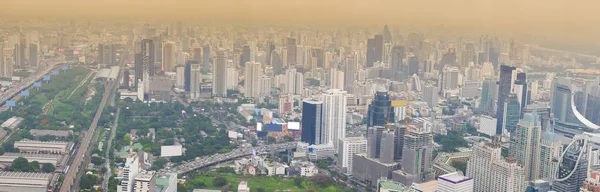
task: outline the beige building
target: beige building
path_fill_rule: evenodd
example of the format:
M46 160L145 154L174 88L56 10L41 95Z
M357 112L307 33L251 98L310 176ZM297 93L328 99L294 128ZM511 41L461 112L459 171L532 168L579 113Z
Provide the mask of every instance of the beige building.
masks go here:
M17 172L0 172L0 191L5 192L25 192L23 191L32 192L45 192L48 190L48 186L51 178L52 178L52 174L44 173L39 173Z
M31 153L47 153L62 154L66 154L68 151L68 143L66 142L50 141L39 141L31 140L23 139L25 140L17 141L14 144L14 148L18 148L20 152Z
M15 159L19 157L23 157L25 158L30 162L36 161L41 164L45 164L48 163L52 164L57 167L61 164L64 164L67 159L65 159L63 155L53 154L46 154L24 153L9 153L7 152L0 156L0 163L7 164L11 164Z
M156 191L156 179L154 170L149 172L143 172L137 175L135 178L134 192L152 192Z

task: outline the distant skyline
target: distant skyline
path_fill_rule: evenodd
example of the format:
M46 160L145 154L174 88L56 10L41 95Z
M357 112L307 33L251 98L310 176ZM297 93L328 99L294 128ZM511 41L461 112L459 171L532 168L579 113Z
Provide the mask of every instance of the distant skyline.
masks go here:
M415 27L441 25L451 28L478 28L516 34L529 34L542 35L562 41L570 41L588 43L600 43L600 25L600 14L594 14L600 2L589 0L572 1L564 0L422 0L304 0L300 1L282 0L115 0L1 0L2 12L0 18L11 18L17 16L33 16L78 18L87 17L124 17L144 19L212 20L244 23L251 22L259 22L279 24L363 25L368 24L410 25Z

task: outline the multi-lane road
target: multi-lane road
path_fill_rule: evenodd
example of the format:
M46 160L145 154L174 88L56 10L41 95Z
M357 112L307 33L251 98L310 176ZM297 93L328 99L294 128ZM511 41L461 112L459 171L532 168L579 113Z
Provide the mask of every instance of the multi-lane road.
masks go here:
M92 140L97 140L96 128L105 106L114 95L114 93L118 87L118 80L121 76L120 72L117 79L113 81L107 81L105 85L105 90L100 104L89 128L84 137L80 142L81 144L77 151L70 169L68 173L66 174L60 189L60 192L78 191L79 187L79 181L84 172L82 169L82 167L84 171L90 160L90 154L92 150L87 149L93 149L94 146L90 144ZM120 62L121 69L124 65L126 60L126 56L124 54Z
M293 149L297 147L297 142L289 142L285 143L266 145L254 147L240 147L230 152L221 154L217 154L209 156L198 158L195 160L190 161L174 167L167 167L159 171L164 173L169 172L174 172L178 174L185 174L194 170L215 164L232 160L242 157L252 155L253 150L258 154L267 153L272 151L276 151L284 149Z
M56 66L57 65L61 64L66 63L65 56L66 55L60 54L60 58L56 59L56 58L50 60L46 60L47 64L47 65L44 69L33 75L28 77L21 81L17 83L11 88L5 92L0 96L0 105L4 105L7 100L9 100L17 95L23 90L31 86L36 82L43 78L43 76L44 76L50 73Z

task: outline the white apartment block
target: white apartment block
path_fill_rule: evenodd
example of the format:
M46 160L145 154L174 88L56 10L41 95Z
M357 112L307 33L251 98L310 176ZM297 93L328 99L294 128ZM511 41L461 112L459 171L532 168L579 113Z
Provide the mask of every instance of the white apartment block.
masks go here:
M448 174L442 175L438 177L438 184L436 192L473 192L473 178L462 176L464 175L457 173L459 172L454 172Z
M346 132L346 120L347 96L347 92L342 90L336 89L331 89L322 94L323 108L323 123L324 133L322 137L324 142L333 143L334 151L338 153L339 144L339 140L345 138Z
M353 160L353 155L361 153L365 153L367 148L367 140L363 137L346 137L348 138L341 139L339 144L340 148L339 149L338 160L337 164L341 172L350 175L352 174Z

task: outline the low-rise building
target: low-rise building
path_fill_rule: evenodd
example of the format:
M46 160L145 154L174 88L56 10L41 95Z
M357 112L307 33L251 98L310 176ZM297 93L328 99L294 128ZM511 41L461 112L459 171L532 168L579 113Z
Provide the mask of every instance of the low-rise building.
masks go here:
M453 172L455 173L451 173L439 176L437 181L438 183L436 192L454 192L458 191L465 192L472 192L473 190L473 178L463 176L463 175L457 172Z
M68 147L69 143L67 142L51 141L39 141L23 139L24 140L16 141L14 144L14 148L18 148L20 152L31 153L47 153L62 154L66 154L68 151Z
M64 137L68 137L71 132L72 131L60 130L49 130L35 129L31 129L29 133L33 136L47 136Z
M1 128L8 128L12 130L14 130L24 119L20 117L12 116L14 117L12 117L5 121L0 125Z
M46 173L40 173L18 172L0 172L0 191L5 192L25 192L23 191L32 192L44 192L48 191L48 186L52 177L52 174Z
M308 147L308 156L309 160L314 161L321 159L333 158L335 153L334 146L331 144L321 144L319 145L312 145Z
M433 168L435 172L436 176L438 176L446 174L455 172L459 172L461 174L466 174L461 171L453 167L452 164L457 162L466 163L470 157L471 153L471 151L468 151L464 152L460 152L450 153L442 152L438 154L435 158L433 162Z
M243 181L239 181L241 182L239 183L237 191L240 192L250 192L250 188L248 186L247 181L241 180Z
M156 177L156 192L177 192L177 174L175 173L159 173Z
M15 159L19 157L23 157L25 158L30 162L36 161L41 164L45 164L48 163L53 165L57 167L62 164L66 163L63 155L53 154L47 154L25 153L9 153L7 152L0 156L0 163L7 164L7 165L12 163Z
M366 185L369 185L373 187L377 187L379 179L383 178L390 179L392 175L392 171L399 169L400 167L399 163L381 163L378 159L368 158L366 154L363 153L359 154L355 154L353 159L353 177Z
M136 192L155 192L156 190L156 181L155 172L153 171L144 172L146 171L139 173L135 178L135 183L133 191Z

